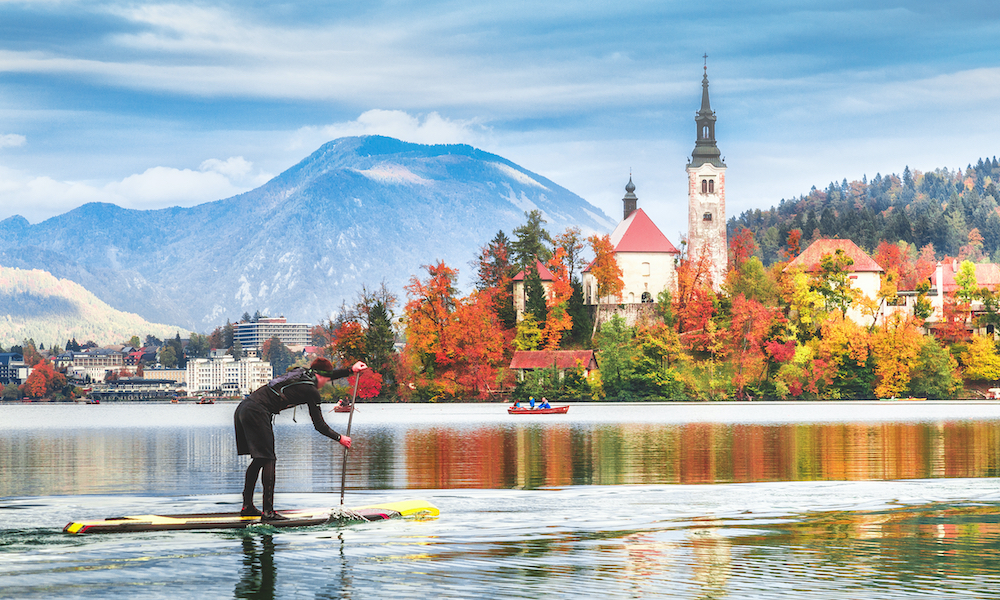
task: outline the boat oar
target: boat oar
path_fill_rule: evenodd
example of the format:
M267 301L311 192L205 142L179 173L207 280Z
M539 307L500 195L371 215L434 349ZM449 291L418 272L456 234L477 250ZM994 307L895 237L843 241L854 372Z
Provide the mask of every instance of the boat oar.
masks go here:
M347 425L346 435L350 437L352 423L357 394L358 386L361 375L361 371L355 372L355 379L356 377L350 408L348 426ZM345 446L343 453L341 491L341 498L340 504L343 505L344 501L346 478L346 473L348 453L349 449Z

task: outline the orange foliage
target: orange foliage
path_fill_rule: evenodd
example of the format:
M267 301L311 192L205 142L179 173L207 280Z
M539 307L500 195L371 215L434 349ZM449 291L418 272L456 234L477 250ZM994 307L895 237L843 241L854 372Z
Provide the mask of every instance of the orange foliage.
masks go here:
M27 396L33 398L43 398L54 392L63 388L66 384L65 376L60 373L56 372L52 365L48 360L43 360L35 365L27 379L21 387L21 391Z
M364 358L365 354L365 348L366 332L362 325L354 321L344 322L334 333L332 345L335 353L339 355L342 361L347 364L352 364Z
M547 301L548 313L545 330L546 341L546 349L551 350L557 349L561 342L564 332L572 328L572 319L567 311L568 304L573 292L565 262L566 253L564 248L560 247L555 250L552 258L547 265L553 277L552 285Z
M625 283L621 279L623 273L616 261L614 247L611 242L609 235L599 236L595 234L587 238L596 257L590 267L590 271L597 281L599 302L602 299L615 299L620 301L620 295Z

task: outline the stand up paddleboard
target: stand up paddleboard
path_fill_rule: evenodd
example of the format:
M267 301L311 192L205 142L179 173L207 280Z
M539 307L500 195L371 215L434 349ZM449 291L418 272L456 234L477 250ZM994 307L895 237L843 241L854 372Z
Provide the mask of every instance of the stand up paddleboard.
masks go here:
M376 521L404 517L439 515L439 510L432 504L424 500L415 499L349 509L333 508L276 511L288 519L275 521L261 521L260 517L244 517L237 513L211 513L176 515L145 515L118 517L92 521L71 522L64 527L64 532L73 534L208 529L238 529L261 524L279 528L292 527L314 526L336 521L351 522Z

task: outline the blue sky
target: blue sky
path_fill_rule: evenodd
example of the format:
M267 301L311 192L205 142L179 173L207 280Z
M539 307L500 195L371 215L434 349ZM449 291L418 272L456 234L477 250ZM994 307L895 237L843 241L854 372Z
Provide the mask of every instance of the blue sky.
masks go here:
M192 205L250 190L299 161L325 142L344 135L375 133L423 143L466 143L503 156L578 193L617 220L630 171L642 206L675 244L686 221L685 163L693 147L704 52L708 54L712 104L718 116L717 140L728 165L728 214L772 205L830 182L910 169L959 168L1000 151L1000 4L992 1L696 2L451 2L148 2L0 1L0 219L19 213L34 223L94 200L135 208Z

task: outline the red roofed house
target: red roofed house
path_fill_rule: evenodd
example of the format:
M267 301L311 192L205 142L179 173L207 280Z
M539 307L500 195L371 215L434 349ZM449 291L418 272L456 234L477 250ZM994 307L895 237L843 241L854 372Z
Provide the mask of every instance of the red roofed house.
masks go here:
M927 320L931 322L943 319L944 296L954 295L959 287L955 280L955 276L958 272L961 264L958 259L947 259L938 263L934 274L931 278L931 291L928 295L935 313ZM986 288L994 292L1000 289L1000 265L993 263L974 263L977 288ZM973 315L983 310L983 305L981 301L972 301L972 311Z
M590 270L590 265L584 270L582 276L584 303L591 306L599 303L626 304L655 302L658 294L665 289L673 290L676 285L675 260L681 256L679 252L640 207L636 208L637 198L634 193L635 187L630 177L623 200L624 206L624 217L609 238L615 250L615 258L622 271L623 288L621 299L597 298L597 282Z
M523 270L513 277L513 300L517 321L520 322L524 313L527 299L527 292L525 288L525 271ZM551 292L554 277L547 267L541 262L536 260L536 268L540 278L544 292L547 299Z
M579 365L584 371L584 377L588 377L591 372L599 369L593 349L581 351L515 351L510 366L512 370L518 371L518 379L523 381L525 371L550 368L554 365L562 378L567 369L573 369Z
M881 286L881 276L885 270L850 239L820 239L812 243L806 250L790 261L784 271L799 269L807 273L815 273L821 270L821 261L824 256L835 254L839 249L855 262L848 268L852 287L859 290L867 297L875 299ZM858 308L852 307L847 312L847 317L858 323L869 324L867 319Z

